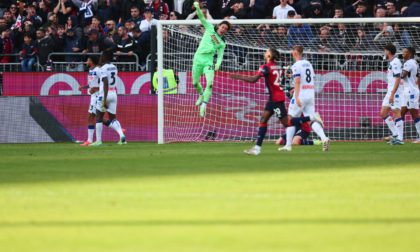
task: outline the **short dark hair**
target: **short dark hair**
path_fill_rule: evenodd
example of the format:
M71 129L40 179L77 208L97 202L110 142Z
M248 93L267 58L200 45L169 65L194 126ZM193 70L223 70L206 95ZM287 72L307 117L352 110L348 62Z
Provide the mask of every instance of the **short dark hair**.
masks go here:
M125 31L129 31L128 30L125 26L122 26L118 27Z
M219 26L224 24L228 26L228 31L230 31L232 26L231 23L225 20L223 21L219 24Z
M278 61L280 58L280 54L278 50L274 48L270 48L267 50L269 50L272 57L273 62L274 61Z
M98 56L94 55L90 55L88 58L94 63L92 64L98 65L99 64L99 60Z
M136 10L140 11L139 7L135 6L133 6L129 9L131 10L132 9L138 9Z
M32 33L28 32L25 32L24 35L24 37L27 37L32 39L33 37L32 38Z
M139 27L135 26L132 30L133 33L141 33L141 31Z
M290 10L287 12L287 16L295 16L296 15L295 11L291 10Z
M397 50L395 45L394 45L390 43L391 44L387 44L384 49L388 51L393 55L395 55Z
M406 48L410 53L413 57L414 57L416 53L416 51L414 47L408 47Z
M109 49L107 49L103 51L102 50L102 55L107 61L108 62L112 61L113 57L113 52L112 50L108 48Z

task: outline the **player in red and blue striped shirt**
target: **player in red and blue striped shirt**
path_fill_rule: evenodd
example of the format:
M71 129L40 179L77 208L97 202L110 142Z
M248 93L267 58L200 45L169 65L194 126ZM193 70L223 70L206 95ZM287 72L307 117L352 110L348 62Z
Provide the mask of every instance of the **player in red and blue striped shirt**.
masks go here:
M285 105L285 94L283 89L280 85L281 81L281 67L275 62L280 58L280 54L275 48L270 48L265 52L264 58L267 63L261 66L256 74L252 77L247 77L236 74L231 74L230 77L234 80L240 80L251 83L257 82L261 77L265 77L265 83L269 91L269 99L266 105L260 120L260 127L259 127L257 143L252 149L243 151L249 155L259 155L261 151L261 147L267 130L267 125L268 121L273 114L277 116L282 124L286 127L288 122L287 111Z

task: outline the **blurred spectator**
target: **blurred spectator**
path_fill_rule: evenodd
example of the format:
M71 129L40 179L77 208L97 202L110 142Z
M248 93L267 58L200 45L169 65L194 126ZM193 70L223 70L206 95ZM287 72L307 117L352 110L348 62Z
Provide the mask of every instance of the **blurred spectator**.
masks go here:
M346 24L339 23L338 26L337 30L334 29L334 35L333 39L336 41L335 44L337 46L337 50L341 52L345 52L349 50L350 45L354 45L355 41L353 41L354 39L352 35L348 33L347 29Z
M392 0L394 1L389 1L394 3L396 7L396 10L399 11L399 14L402 15L402 8L404 7L408 7L412 2L412 0Z
M143 0L122 0L121 3L121 13L122 23L124 23L124 22L132 17L131 10L132 7L137 7L139 11L139 13L144 13L145 3Z
M314 50L321 53L326 52L330 52L332 47L333 41L332 43L330 32L328 28L322 27L319 36L315 42L315 46ZM332 55L324 54L314 54L313 56L315 60L316 64L314 65L320 70L328 70L330 66L329 65L330 60Z
M278 48L283 50L287 50L288 48L288 42L287 29L285 25L278 25L276 32L272 32L272 38L270 38L270 41L272 41L276 44L272 44L274 48Z
M254 32L257 34L256 41L254 44L254 46L267 46L270 39L271 38L269 38L271 34L270 27L268 24L260 24L256 29Z
M43 0L42 0L40 1L39 1L37 6L36 8L36 12L41 18L43 22L46 22L48 19L48 13L52 11L44 2Z
M132 56L134 52L137 55L141 54L140 53L139 48L136 40L127 34L127 28L123 26L118 28L118 34L120 38L118 42L116 43L115 52L116 57L117 55L117 60L121 62L131 62L135 61L135 57ZM128 53L128 56L122 56L121 53ZM124 72L127 69L123 69Z
M246 17L246 13L244 9L244 4L241 2L236 2L231 8L232 12L233 11L232 15L236 17L238 19L245 19Z
M38 51L38 49L36 45L36 42L32 40L32 35L28 33L24 33L24 39L23 50L19 52L19 57L21 61L21 65L23 73L24 72L28 72L32 71L33 66L36 61L36 55Z
M368 17L372 17L372 16L367 10L367 4L361 0L357 0L356 2L352 4L347 6L344 10L345 17L361 17L365 18Z
M80 39L83 35L83 31L81 27L79 27L77 17L73 15L71 15L70 17L69 15L67 22L65 26L65 30L68 31L69 29L73 29L76 37L77 36Z
M81 52L83 47L82 44L81 39L78 38L75 33L75 30L76 29L72 28L68 30L67 29L67 33L65 37L65 42L63 47L63 51L67 53L77 53ZM82 61L80 56L72 55L66 55L64 60L68 63L66 67L66 71L83 71L83 64L76 64L73 62L78 62Z
M19 15L18 8L16 4L12 4L10 7L10 9L9 9L12 15L12 19L13 19L15 23Z
M221 0L217 2L215 6L215 11L213 14L215 19L222 19L226 17L230 17L233 13L233 11L231 8L232 6L238 2L240 2L237 0ZM195 6L191 7L195 10ZM200 3L200 8L202 8L201 4Z
M107 29L106 34L106 38L107 38L112 41L115 42L119 39L118 30L116 28L116 24L114 20L110 19L108 19L105 24Z
M14 23L14 21L12 17L11 12L8 10L6 10L5 12L4 10L3 17L5 21L5 26L9 28L11 28Z
M126 21L124 26L127 28L128 34L130 36L132 36L132 30L136 27L133 22L129 21Z
M324 0L324 4L323 7L324 11L324 15L328 18L330 18L334 17L335 13L335 6L338 1L332 0Z
M0 18L0 29L3 29L7 27L7 24L5 18L1 17Z
M120 18L121 9L120 6L120 1L114 0L106 0L106 8L102 14L102 9L99 9L98 16L100 17L101 23L101 24L105 24L106 19L112 19L115 21L119 19L117 18Z
M386 17L398 17L400 16L399 13L396 9L396 7L394 3L390 2L389 1L386 5L387 11Z
M58 0L58 3L53 10L53 12L57 15L58 21L59 24L64 25L65 25L66 22L69 15L71 15L72 10L74 6L72 2L69 0ZM91 3L94 0L90 0ZM84 0L87 1L89 0Z
M135 27L132 32L133 36L133 38L137 41L139 52L139 62L143 67L146 63L146 60L148 55L150 52L150 31L143 32L142 33L138 27Z
M159 19L162 14L164 14L168 15L170 11L167 3L166 3L162 0L153 0L149 5L150 8L153 8L153 18L158 19Z
M25 23L26 21L30 21L34 26L36 28L40 27L42 25L43 21L36 13L36 11L35 6L31 5L30 5L27 10L27 15L23 18L22 23Z
M105 32L100 23L100 21L99 17L95 16L92 19L92 24L91 22L90 28L94 28L95 29L100 33L103 35L105 35Z
M153 18L153 14L152 13L153 9L149 7L146 7L144 13L145 19L141 21L140 25L139 27L142 32L148 31L152 30L151 29L152 24L156 24L157 22L157 20Z
M306 9L307 11L304 12L306 17L309 18L325 18L325 16L322 9L322 5L321 4L316 2Z
M169 17L170 20L180 20L181 18L181 14L179 12L175 11L171 11Z
M140 14L139 8L135 6L131 7L131 18L130 18L126 21L133 22L135 26L140 27L141 22L143 19L143 18Z
M420 0L414 0L414 2L409 6L404 11L402 15L402 17L420 17Z
M195 11L195 7L193 6L193 2L196 0L184 0L182 4L182 11L180 11L181 14L183 19L187 19L185 18L190 14Z
M95 4L93 0L75 0L78 2L74 4L78 7L79 7L79 16L82 15L81 22L81 24L83 27L88 25L91 23L92 19L95 15L97 7L97 1L94 1L96 2L96 6Z
M273 11L273 18L276 19L287 19L287 14L289 11L293 11L296 13L295 9L291 6L288 4L288 0L280 0L280 5L276 6Z
M387 44L394 44L398 50L400 48L395 36L394 32L391 26L387 26L386 24L384 25L383 26L383 30L375 36L374 41L378 43L376 43L377 48L382 48Z
M355 50L367 50L369 47L370 40L366 34L366 32L364 28L363 27L359 27L357 31L356 43L354 47Z
M91 28L87 33L89 39L87 43L86 49L83 51L83 55L89 52L99 53L109 48L109 49L114 50L116 46L116 44L108 39L102 34L98 32L98 30Z
M0 54L10 54L14 53L14 48L12 39L10 35L10 29L6 27L4 27L0 29L1 34L0 41ZM9 63L13 61L12 56L3 56L1 59L0 63Z
M49 54L53 52L53 48L56 46L53 39L49 36L46 35L46 30L42 28L36 31L37 40L37 44L39 61L40 65L45 66L46 66Z
M250 19L264 19L265 17L265 11L266 9L265 0L244 0L243 3L243 9L246 14L245 18Z
M201 10L203 14L207 21L208 20L213 20L212 16L210 14L208 9L206 8L207 6L203 4L203 7L200 7ZM193 12L189 15L187 16L186 20L198 19L197 12L195 11Z
M8 10L8 9L12 2L12 0L2 0L0 3L0 17L2 17L4 12L7 10Z
M45 26L50 26L56 28L58 28L58 19L56 14L55 13L51 13L51 15L50 15L48 20L45 24ZM36 27L38 26L34 25L35 28L38 28Z
M307 24L294 24L290 27L289 31L288 42L290 50L295 45L302 45L304 49L309 49L312 43L313 36L312 33L310 26ZM301 15L297 15L293 18L296 19L302 19Z
M375 18L385 18L386 16L386 9L383 7L377 7L375 11Z
M334 11L334 18L344 18L344 11L342 7L336 7Z

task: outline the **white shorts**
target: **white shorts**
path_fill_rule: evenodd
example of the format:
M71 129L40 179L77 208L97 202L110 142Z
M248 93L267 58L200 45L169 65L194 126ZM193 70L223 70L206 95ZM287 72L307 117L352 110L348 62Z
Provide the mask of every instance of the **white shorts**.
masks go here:
M115 115L116 114L117 106L117 93L115 92L108 92L107 101L108 108L107 110L104 106L103 99L103 95L99 95L97 101L96 107L98 111L104 112L108 111L110 113Z
M314 100L313 96L312 98L300 99L302 106L303 107L298 107L295 100L294 96L289 105L288 111L288 115L289 115L293 117L300 117L303 112L304 116L309 116L315 114L315 109Z
M384 99L382 105L384 107L389 107L394 110L395 109L400 110L401 108L402 95L398 94L395 94L394 97L394 101L391 105L389 102L389 99L391 94L387 93L387 94Z
M407 109L419 109L419 94L404 94L403 97L401 104L402 107L407 107Z
M90 105L89 106L88 113L93 114L97 115L96 114L96 106L98 95L96 94L92 94L91 97Z

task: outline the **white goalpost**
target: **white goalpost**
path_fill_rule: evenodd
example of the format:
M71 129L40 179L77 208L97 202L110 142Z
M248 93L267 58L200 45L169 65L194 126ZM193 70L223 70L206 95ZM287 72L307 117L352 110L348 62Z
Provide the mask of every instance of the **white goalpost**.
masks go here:
M231 72L249 76L255 75L261 65L265 64L263 56L267 48L275 48L282 54L278 63L282 68L282 85L285 91L293 89L293 81L288 70L294 62L291 53L292 46L298 44L304 46L304 57L313 64L315 72L316 109L324 120L325 126L324 131L331 140L379 140L391 134L380 116L381 105L387 90L387 72L389 63L384 58L384 46L392 42L397 48L397 56L404 62L401 55L402 49L410 46L415 47L420 56L420 18L370 18L348 19L337 19L248 20L230 20L233 29L225 35L226 47L220 71L215 72L213 93L208 103L205 118L199 116L199 107L194 106L198 96L193 86L191 73L194 55L204 32L200 20L159 21L157 25L158 100L158 143L213 141L252 141L256 139L259 125L259 120L269 96L263 77L254 84L229 79ZM172 69L179 76L178 94L163 94L163 69ZM286 131L274 115L270 120L265 141L275 140ZM418 138L411 116L407 115L405 119L404 139ZM200 82L204 89L207 84L203 74ZM211 20L211 24L218 25L223 20ZM286 108L290 101L286 98Z

